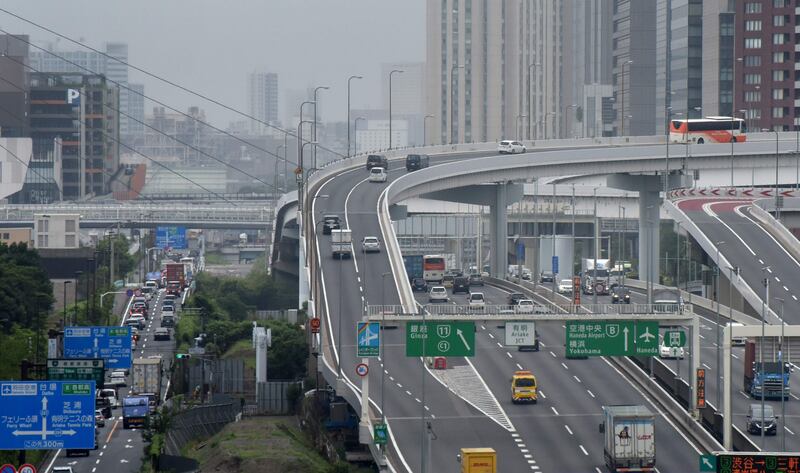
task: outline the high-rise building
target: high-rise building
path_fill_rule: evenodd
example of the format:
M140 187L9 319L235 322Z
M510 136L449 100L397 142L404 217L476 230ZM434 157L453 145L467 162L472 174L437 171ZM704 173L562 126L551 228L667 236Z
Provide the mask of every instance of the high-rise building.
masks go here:
M613 81L616 118L615 123L616 135L653 135L656 130L656 2L633 0L614 0L613 27Z
M143 125L145 118L144 91L144 85L136 83L129 84L130 90L128 94L128 113L131 117L128 121L128 131L133 140L130 144L133 146L138 145L144 134L145 126Z
M732 1L728 0L703 0L702 61L702 111L704 116L731 116L733 97L734 48L734 24L735 16ZM736 69L742 69L742 62L736 62ZM737 111L735 115L740 116Z
M796 116L794 99L798 91L795 80L795 67L799 61L795 59L795 30L797 23L794 2L785 0L735 2L735 53L736 63L734 80L735 86L734 110L744 109L749 129L791 130L800 123Z
M528 65L534 63L533 36L521 32L533 32L533 13L541 2L552 8L554 1L531 2L520 0L443 0L439 2L427 2L427 19L426 86L427 114L435 116L427 122L428 141L434 143L488 141L517 136L524 126L517 117L525 114L525 104L530 90L527 86ZM551 69L541 68L536 75L558 74ZM556 46L548 41L547 48ZM531 42L522 44L529 37Z
M189 166L205 165L215 162L207 156L213 156L212 137L211 129L199 122L207 122L204 110L195 106L191 107L184 113L171 112L160 106L153 108L153 114L146 117L145 121L149 127L145 127L143 145L135 147L137 151L151 159L160 162L178 163ZM149 168L160 166L146 162Z
M394 74L392 80L392 118L403 119L408 122L409 132L408 140L410 145L422 144L423 132L422 128L425 111L425 64L421 62L407 62L405 63L382 64L381 80L383 95L383 105L388 111L389 99L389 75L392 70L403 70L401 74ZM354 95L357 89L358 83L354 82L352 88Z
M119 88L119 123L120 133L127 142L130 131L128 119L126 115L130 113L128 106L130 92L126 89L129 85L128 52L128 44L121 42L111 42L106 44L104 54L92 51L83 50L77 51L60 51L52 44L48 44L42 49L33 48L29 55L31 70L37 72L68 73L77 73L87 75L104 75L108 80L108 86Z
M0 51L4 51L0 56L0 75L3 79L0 83L0 136L7 137L24 137L29 136L28 128L29 122L27 115L29 90L29 69L25 66L28 62L28 54L29 48L27 35L0 35Z
M248 114L259 120L251 120L250 129L251 133L259 135L265 133L269 127L260 122L271 123L278 123L278 76L276 73L258 72L253 72L248 75L246 87L248 106Z
M62 73L30 73L30 135L34 143L41 142L44 150L55 140L61 139L61 168L64 199L79 199L91 194L100 195L110 192L109 182L119 167L119 104L118 89L107 83L105 76Z

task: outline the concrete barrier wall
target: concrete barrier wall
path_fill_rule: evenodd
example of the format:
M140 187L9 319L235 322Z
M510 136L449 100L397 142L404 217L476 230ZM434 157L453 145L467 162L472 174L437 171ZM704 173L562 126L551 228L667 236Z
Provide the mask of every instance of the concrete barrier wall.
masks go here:
M796 260L800 261L800 241L779 221L763 208L765 202L761 201L757 201L754 205L750 207L751 213L767 232Z

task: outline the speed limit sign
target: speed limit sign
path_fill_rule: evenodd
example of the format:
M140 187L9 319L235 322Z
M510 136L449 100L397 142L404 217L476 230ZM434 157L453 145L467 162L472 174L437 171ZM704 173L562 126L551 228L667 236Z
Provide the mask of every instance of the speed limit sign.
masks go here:
M33 465L29 464L24 464L18 469L18 473L36 473L36 469Z

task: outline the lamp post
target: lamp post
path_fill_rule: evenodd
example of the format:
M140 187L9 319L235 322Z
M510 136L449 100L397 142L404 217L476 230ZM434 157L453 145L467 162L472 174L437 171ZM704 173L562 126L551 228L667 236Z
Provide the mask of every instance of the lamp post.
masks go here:
M563 129L562 138L569 138L569 135L567 131L567 118L568 110L571 108L577 108L578 104L569 104L564 107Z
M626 119L625 110L625 66L628 66L634 62L631 59L622 64L621 69L622 70L621 77L621 118L622 116L621 125L621 136L625 136L625 117ZM628 69L630 70L630 66Z
M125 291L109 291L111 292L106 292L100 295L100 309L102 312L103 304L103 299L106 295L113 294L122 294L127 292ZM110 311L107 317L107 325L109 326L111 325L110 316Z
M63 307L62 326L62 330L65 330L67 317L67 285L73 282L69 280L65 280L63 284Z
M664 188L665 198L669 188L669 147L671 139L670 124L672 116L679 116L683 114L679 112L673 113L673 108L669 105L665 110L665 114L667 122L666 125L666 147L665 170Z
M715 323L719 329L720 311L719 280L720 276L720 247L725 245L725 241L718 241L715 243L716 249L715 295L716 305L716 318ZM715 383L716 387L716 406L719 411L721 405L720 401L721 391L721 376L722 370L718 369L721 365L721 349L720 330L716 330L716 352L717 374Z
M395 69L389 72L389 78L389 144L388 149L391 150L392 148L392 78L395 73L399 74L404 72L403 70Z
M273 187L276 194L280 192L280 189L278 183L278 165L280 161L279 159L280 153L280 149L285 147L285 145L281 144L276 147L276 156L274 164L274 173L273 178L274 182Z
M765 321L767 312L769 309L767 304L769 300L769 279L767 271L771 266L766 266L762 268L763 283L765 288L765 294L762 302L761 341L759 344L759 363L763 363L763 349L765 333ZM765 392L765 389L762 385L761 394L761 412L762 416L761 423L762 428L760 433L761 437L761 449L764 450L765 444L765 433L763 428L764 424Z
M735 91L736 79L735 71L737 62L742 62L744 58L738 57L732 63L732 88L731 111L731 181L730 186L734 188L734 144L737 142L734 134L735 124L735 115L736 95Z
M310 104L316 105L314 101L303 101L300 106L300 120L298 124L297 136L298 138L298 149L297 153L298 159L298 168L302 174L305 165L302 154L301 149L304 140L302 132L302 125L305 123L309 123L312 121L303 119L303 105ZM304 207L303 183L302 177L297 181L298 199L298 206L302 216Z
M464 68L463 65L454 64L451 66L450 83L451 88L450 93L450 144L454 144L454 117L455 101L456 99L455 94L454 79L454 75L455 69Z
M314 97L314 113L312 129L312 141L315 142L314 148L312 150L312 167L316 168L317 166L316 150L317 134L316 132L317 128L317 123L318 119L317 115L318 103L317 94L319 90L329 90L329 86L315 86L313 97Z
M786 451L785 439L786 431L785 424L786 426L785 415L785 398L784 394L785 386L786 363L783 357L783 348L785 327L784 314L784 304L785 300L782 298L775 298L780 304L781 333L778 356L778 360L781 367L781 408L782 436L781 445L782 443L781 451Z
M522 142L522 138L519 137L521 133L520 132L519 119L522 118L527 118L527 116L525 115L517 115L516 118L516 126L515 130L517 135L517 140Z
M351 83L352 79L363 79L363 77L358 75L353 75L348 78L347 83L347 157L349 158L351 155L351 149L350 144L351 140L350 127L350 117L351 107L350 103L351 89Z
M385 424L384 395L385 384L386 362L386 355L384 350L385 344L381 351L381 355L383 362L383 368L381 371L381 404L380 408L382 417L382 423ZM381 304L386 304L385 295L385 278L388 276L392 276L393 272L385 272L381 274L382 286L382 291ZM384 329L385 319L385 315L382 315L381 329ZM382 310L380 313L385 314L386 310ZM380 340L381 343L385 343L383 340Z
M532 135L535 141L535 133L536 127L531 127L532 121L533 116L534 118L533 109L533 80L532 82L533 75L533 71L536 67L542 65L539 63L533 63L528 65L528 80L529 84L528 93L528 115L530 118L528 123L529 127L528 134L529 139ZM531 133L531 128L533 128L533 133Z
M354 121L354 132L353 143L354 155L358 154L357 145L357 128L359 120L365 121L366 119L363 117L357 117Z
M435 118L435 116L433 115L425 115L424 119L423 120L423 146L427 146L427 119L430 118Z

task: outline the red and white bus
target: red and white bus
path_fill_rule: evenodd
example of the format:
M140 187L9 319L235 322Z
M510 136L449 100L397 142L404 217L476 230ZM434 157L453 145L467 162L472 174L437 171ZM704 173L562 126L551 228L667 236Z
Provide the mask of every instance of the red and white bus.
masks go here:
M746 141L746 124L744 119L719 116L713 116L700 119L676 120L670 120L670 140L674 142L686 143L687 141L698 144L709 143L719 143L742 142Z
M446 265L445 258L440 255L423 255L423 278L428 282L435 282L440 283L443 279Z

